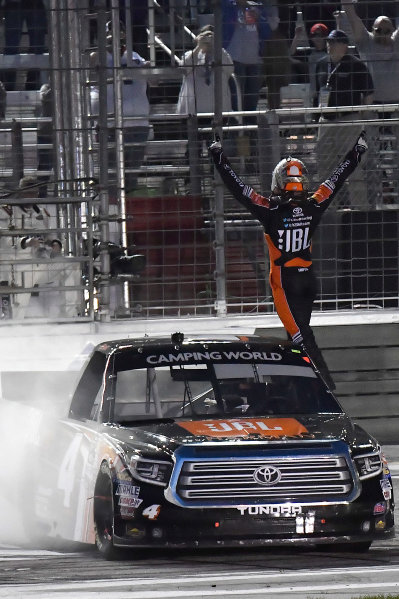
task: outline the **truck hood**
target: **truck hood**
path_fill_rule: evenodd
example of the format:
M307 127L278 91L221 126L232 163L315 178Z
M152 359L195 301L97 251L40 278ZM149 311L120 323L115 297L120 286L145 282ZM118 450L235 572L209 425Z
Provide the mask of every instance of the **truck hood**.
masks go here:
M235 444L240 441L247 443L302 441L314 442L342 440L349 444L353 443L356 437L365 436L364 440L369 439L362 429L354 426L346 414L324 414L320 415L297 415L270 417L199 419L195 420L183 419L138 424L138 426L120 427L115 431L120 442L132 443L136 448L140 445L142 450L146 448L167 453L172 452L181 445L190 445L207 442L217 443L222 442Z

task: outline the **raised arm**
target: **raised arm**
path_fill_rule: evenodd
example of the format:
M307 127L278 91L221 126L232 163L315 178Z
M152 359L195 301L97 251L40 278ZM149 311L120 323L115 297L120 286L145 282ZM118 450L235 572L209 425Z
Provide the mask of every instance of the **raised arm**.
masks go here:
M300 43L301 37L305 30L304 26L300 25L295 27L295 33L290 46L289 53L291 57L295 54Z
M212 156L215 165L223 181L233 196L257 218L259 218L261 213L264 219L264 210L270 208L270 204L269 199L259 194L251 187L243 182L233 169L223 151L220 141L218 140L209 145L209 151Z
M322 183L312 197L321 208L325 209L329 206L336 194L342 186L343 184L356 168L360 162L362 156L368 149L364 131L363 131L357 139L354 145L347 153L343 159L328 178Z
M364 34L367 30L360 17L356 14L355 6L353 0L342 0L342 8L345 12L347 16L351 26L355 42L359 42Z

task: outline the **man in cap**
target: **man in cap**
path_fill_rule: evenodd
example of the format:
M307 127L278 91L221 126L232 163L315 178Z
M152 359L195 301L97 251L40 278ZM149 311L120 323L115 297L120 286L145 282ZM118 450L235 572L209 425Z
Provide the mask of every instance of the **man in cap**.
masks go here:
M302 161L292 157L285 158L278 163L273 171L270 196L264 197L243 182L233 170L218 139L211 145L209 149L216 167L224 183L233 195L263 226L270 257L270 284L276 310L290 338L297 344L304 348L329 387L334 389L334 383L315 340L310 324L312 309L316 294L316 279L313 272L311 252L311 242L312 236L323 214L348 176L355 170L367 148L364 136L360 135L350 150L328 178L318 188L314 193L309 192L309 181L307 168Z
M319 105L324 108L337 108L332 112L325 112L321 115L317 145L318 173L319 178L325 177L331 163L342 150L347 151L352 141L364 127L363 121L367 118L365 113L356 110L348 111L340 111L339 107L354 107L373 103L373 80L365 64L359 59L348 52L349 40L347 34L341 30L332 30L326 39L328 56L318 62L316 70L316 81L319 98ZM367 190L363 163L362 168L358 169L348 184L349 197L340 200L343 207L358 208L367 205ZM346 123L341 128L340 123Z
M299 60L302 62L304 55L307 61L307 68L310 86L310 94L313 106L318 106L318 97L316 89L316 68L317 62L323 58L327 57L326 39L329 32L328 27L322 23L316 23L311 27L309 37L311 44L311 48L298 48L299 43L304 31L304 27L300 25L295 28L295 35L292 41L290 49L290 54L295 64Z

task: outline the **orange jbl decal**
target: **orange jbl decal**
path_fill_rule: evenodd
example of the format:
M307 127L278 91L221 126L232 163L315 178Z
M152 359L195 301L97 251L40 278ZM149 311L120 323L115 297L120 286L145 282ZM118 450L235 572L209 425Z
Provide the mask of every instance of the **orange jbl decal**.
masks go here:
M275 437L296 436L309 432L300 422L293 418L258 418L242 419L238 419L191 421L180 421L178 424L196 436L219 437L244 437L254 434L267 437Z

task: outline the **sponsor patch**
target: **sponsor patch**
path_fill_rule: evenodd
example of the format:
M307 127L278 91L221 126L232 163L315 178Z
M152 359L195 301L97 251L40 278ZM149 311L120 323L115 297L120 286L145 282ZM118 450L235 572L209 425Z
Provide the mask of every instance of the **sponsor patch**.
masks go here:
M197 436L203 436L215 438L226 437L245 437L251 435L258 435L264 437L293 437L300 436L309 432L300 422L293 418L259 418L241 419L237 419L194 421L179 421L178 425Z

